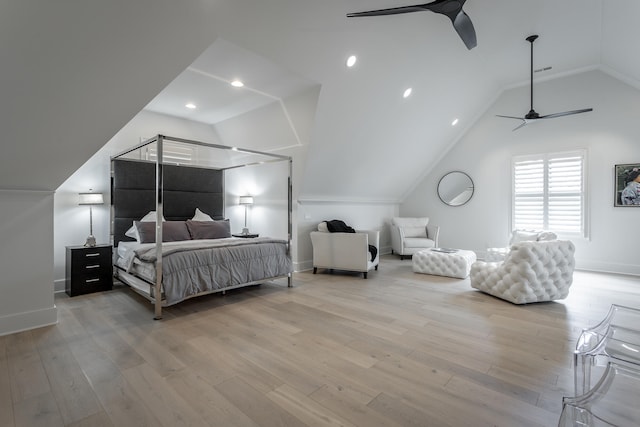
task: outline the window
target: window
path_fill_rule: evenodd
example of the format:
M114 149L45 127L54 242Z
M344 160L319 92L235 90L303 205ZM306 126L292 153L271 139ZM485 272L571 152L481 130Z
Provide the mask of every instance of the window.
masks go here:
M512 223L514 229L543 229L565 234L585 235L585 225L584 168L586 155L584 151L556 153L517 157L513 158L513 190Z
M193 146L186 144L182 144L169 141L163 141L163 162L180 165L185 165L194 164L194 150ZM141 152L141 154L145 160L156 161L157 157L157 147L155 143L147 146Z

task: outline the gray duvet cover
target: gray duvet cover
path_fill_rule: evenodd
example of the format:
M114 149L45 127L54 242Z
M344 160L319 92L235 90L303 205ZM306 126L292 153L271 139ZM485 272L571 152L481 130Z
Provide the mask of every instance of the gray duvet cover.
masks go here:
M167 305L172 305L197 294L214 291L243 284L286 275L292 272L292 262L287 253L287 241L268 238L255 238L253 239L234 239L204 240L166 243L162 245L162 281ZM144 263L156 263L156 246L146 246L135 250L136 257Z

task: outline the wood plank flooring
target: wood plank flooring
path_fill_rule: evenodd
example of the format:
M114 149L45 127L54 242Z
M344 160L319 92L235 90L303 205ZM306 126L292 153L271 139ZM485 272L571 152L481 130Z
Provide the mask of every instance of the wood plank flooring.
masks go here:
M640 307L640 278L577 272L568 299L557 302L517 306L470 289L469 281L412 273L411 261L384 255L378 272L371 272L367 280L352 274L298 272L290 289L284 281L194 299L166 309L163 321L154 321L152 306L123 285L111 291L72 298L57 294L58 325L0 337L0 426L367 426L557 426L563 396L572 394L572 350L581 329L601 321L612 303Z

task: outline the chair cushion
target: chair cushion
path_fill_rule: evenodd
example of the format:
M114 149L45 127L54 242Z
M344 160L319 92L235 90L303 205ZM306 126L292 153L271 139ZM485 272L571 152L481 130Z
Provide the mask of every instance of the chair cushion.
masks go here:
M427 236L426 227L424 226L412 227L414 226L405 226L401 227L403 234L405 238L427 238Z
M425 237L424 238L420 238L416 237L417 238L405 238L404 241L404 247L407 248L429 248L434 246L434 241Z

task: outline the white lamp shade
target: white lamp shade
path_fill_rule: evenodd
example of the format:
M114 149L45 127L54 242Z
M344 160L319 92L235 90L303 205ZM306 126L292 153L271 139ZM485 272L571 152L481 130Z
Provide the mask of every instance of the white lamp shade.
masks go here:
M252 196L240 196L239 199L239 204L242 205L251 205L254 203L253 198Z
M104 204L103 194L99 193L79 193L79 205L100 205Z

